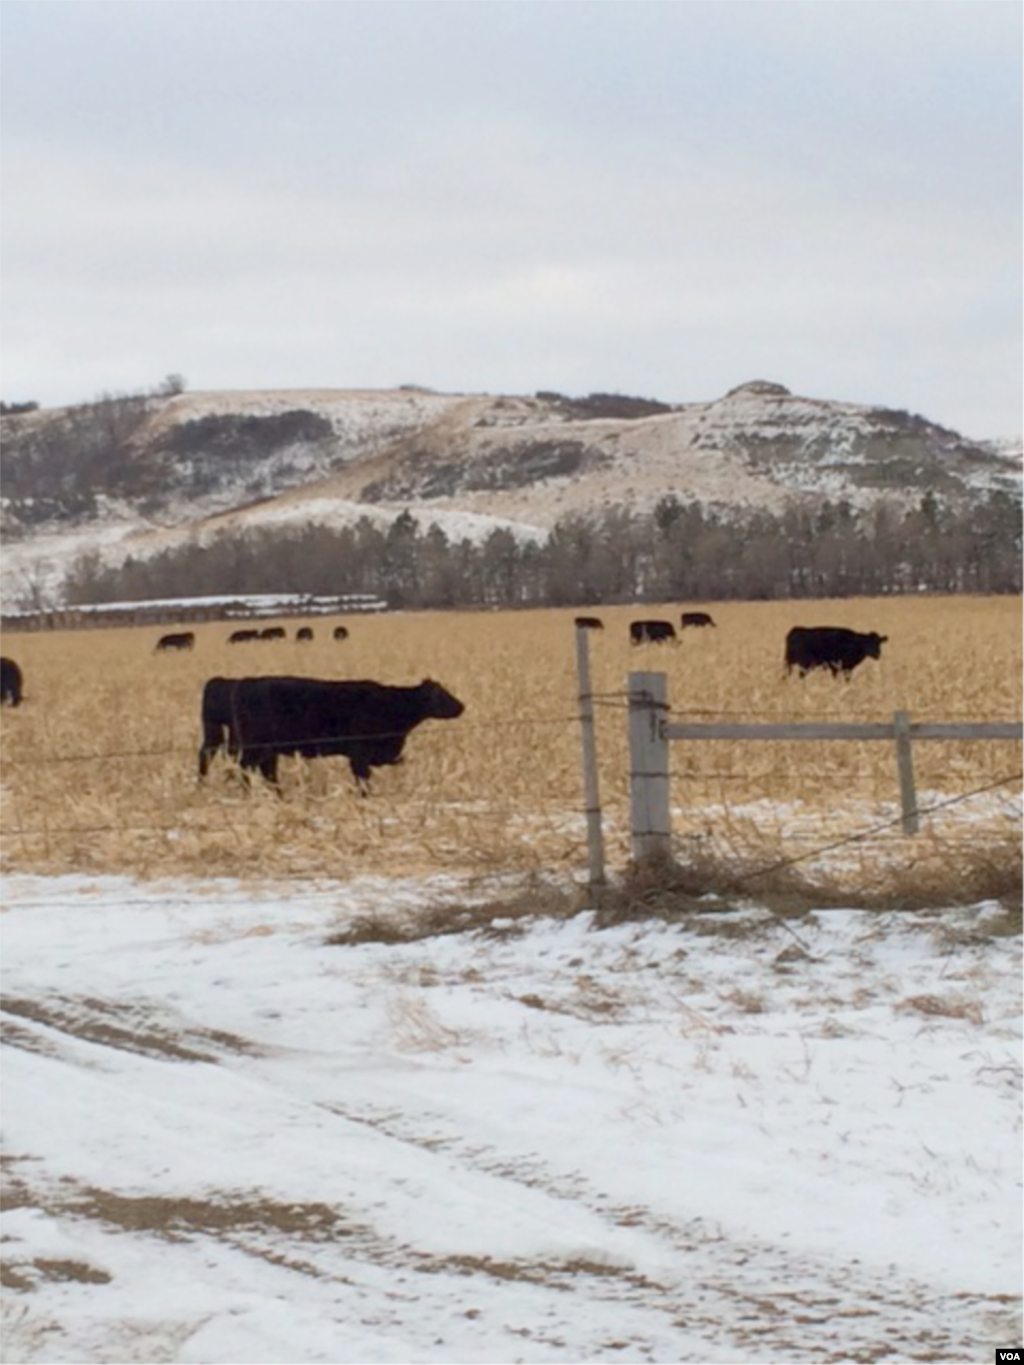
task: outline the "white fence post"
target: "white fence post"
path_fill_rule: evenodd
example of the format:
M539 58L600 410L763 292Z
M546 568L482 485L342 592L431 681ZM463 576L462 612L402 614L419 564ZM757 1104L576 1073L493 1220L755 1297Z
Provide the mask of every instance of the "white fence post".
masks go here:
M629 678L629 732L631 823L631 852L635 862L670 857L669 749L666 731L667 704L665 675L657 673L630 673Z
M579 696L582 756L588 845L589 883L590 887L601 887L605 881L602 824L597 765L594 720L589 661L588 628L576 626L576 650Z
M919 823L913 766L910 721L909 715L906 711L900 710L894 713L893 722L901 800L902 824L903 834L914 835L919 832Z

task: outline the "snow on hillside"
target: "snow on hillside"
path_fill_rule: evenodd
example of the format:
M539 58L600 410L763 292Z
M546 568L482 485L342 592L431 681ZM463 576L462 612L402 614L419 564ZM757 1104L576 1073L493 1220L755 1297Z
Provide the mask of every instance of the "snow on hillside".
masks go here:
M8 876L4 885L5 1360L43 1362L663 1362L980 1361L1020 1341L1021 1233L1020 1160L1021 945L996 904L928 914L820 911L783 923L758 907L598 930L589 911L568 919L498 918L482 930L393 943L355 932L347 946L327 941L365 917L402 924L438 900L465 907L465 891L450 879L265 886L232 882L138 884L116 878Z
M980 446L998 458L1005 461L1010 468L1015 467L1019 471L1024 458L1024 439L1020 436L1004 436L985 440L979 442Z
M299 409L312 412L327 419L338 437L354 446L426 424L467 401L464 395L441 394L412 388L393 390L344 390L340 389L186 392L162 403L145 430L145 439L151 439L175 425L188 421L198 421L205 417L241 414L249 416L273 416Z
M238 528L311 523L340 527L366 516L384 526L409 509L424 527L436 522L450 538L480 541L499 526L522 538L542 538L560 517L621 505L648 511L667 493L720 510L760 507L777 512L792 500L845 499L860 508L879 498L915 503L930 484L929 468L940 483L978 493L1000 487L1020 493L1019 443L973 443L906 414L794 395L778 384L754 380L713 401L676 404L670 410L637 418L590 415L586 400L433 393L411 387L387 391L297 390L182 394L159 401L133 440L141 450L206 419L280 418L287 414L310 414L328 424L329 437L252 451L231 480L216 457L217 485L201 499L183 494L203 449L201 431L177 455L181 489L168 488L158 516L143 517L131 504L107 501L99 518L74 527L51 523L7 540L0 575L3 608L54 596L73 558L88 549L110 564ZM902 462L894 477L884 468L889 437ZM17 419L36 427L48 414L36 412ZM923 440L928 454L906 454ZM609 405L594 402L598 415Z
M67 573L83 555L97 554L106 565L117 565L129 558L143 559L187 543L205 544L223 532L274 526L295 528L316 524L337 528L366 518L386 530L405 507L392 508L298 495L292 498L275 499L249 509L220 513L197 522L173 526L155 526L137 518L95 523L68 532L49 531L4 543L0 575L0 608L10 613L33 601L56 601ZM542 539L548 532L541 526L461 509L410 508L426 527L437 523L454 542L467 539L476 544L485 540L496 529L508 529L520 540Z
M227 529L253 529L265 527L294 527L317 524L336 528L365 518L386 530L400 513L410 510L425 527L435 523L453 541L468 540L475 544L483 541L495 530L510 530L519 539L543 539L547 533L546 527L518 522L495 516L452 508L434 509L431 504L424 507L390 507L298 494L269 501L264 505L207 519L200 531L191 532L202 542Z
M301 406L328 418L346 445L347 459L280 496L291 511L306 498L319 508L327 498L347 517L346 502L366 506L360 492L377 474L384 488L395 486L398 496L383 492L373 506L393 517L412 502L425 520L461 510L521 526L527 536L549 528L563 515L622 503L646 511L669 492L723 510L758 506L777 511L794 498L846 498L855 506L869 506L879 495L878 481L857 475L873 438L931 431L931 440L944 451L943 468L974 488L1019 487L1020 467L1006 448L991 449L991 461L966 460L963 452L980 447L911 416L852 403L806 398L771 383L754 380L713 401L676 404L670 412L641 419L581 418L578 408L526 397L317 391L273 394L183 395L163 420L192 420L209 413L269 414ZM518 450L576 442L590 452L584 470L520 480L515 477ZM917 501L922 486L885 485L884 495L897 501ZM453 490L438 495L435 472L440 463ZM391 444L402 431L417 435L408 452ZM489 467L482 487L475 481L474 469L483 460ZM268 516L266 507L239 510L245 518ZM511 478L491 469L503 455Z
M0 557L0 609L6 612L51 606L61 600L61 589L67 573L82 555L96 553L104 563L119 563L132 552L129 542L139 531L140 522L133 519L104 524L95 522L65 531L49 530L17 539L5 539Z

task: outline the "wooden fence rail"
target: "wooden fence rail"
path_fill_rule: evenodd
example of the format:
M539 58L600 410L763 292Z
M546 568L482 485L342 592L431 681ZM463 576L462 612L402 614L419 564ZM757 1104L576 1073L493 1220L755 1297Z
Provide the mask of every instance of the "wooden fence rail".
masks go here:
M913 743L920 741L977 740L1021 740L1023 728L1019 722L913 722L906 711L896 711L891 722L859 723L835 722L806 722L754 724L670 722L664 673L632 673L628 676L632 855L635 861L668 855L670 846L669 743L682 740L719 741L850 741L887 741L894 744L900 789L903 832L917 834L919 826L913 767Z

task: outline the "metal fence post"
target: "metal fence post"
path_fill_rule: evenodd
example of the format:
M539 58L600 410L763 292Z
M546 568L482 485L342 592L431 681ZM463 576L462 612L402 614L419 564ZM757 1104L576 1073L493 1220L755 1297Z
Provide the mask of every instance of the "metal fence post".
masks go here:
M901 710L894 712L893 722L900 789L902 817L902 827L904 834L911 835L917 834L919 830L911 741L910 720L908 712Z
M581 740L587 831L589 871L589 886L602 887L605 881L603 839L597 763L594 720L589 661L588 628L576 626L576 652L579 694Z
M667 713L666 676L659 673L630 673L629 678L629 741L630 763L631 841L632 858L637 862L670 857L669 756L669 748L665 729Z

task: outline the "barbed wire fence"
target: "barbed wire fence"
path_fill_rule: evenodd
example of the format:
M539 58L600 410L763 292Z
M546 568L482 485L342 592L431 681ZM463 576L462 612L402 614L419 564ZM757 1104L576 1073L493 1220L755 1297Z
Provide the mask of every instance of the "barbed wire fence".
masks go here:
M237 835L246 818L237 806L227 811L222 802L214 815L207 800L199 812L178 810L164 820L144 814L136 820L96 821L68 821L64 812L35 823L16 819L7 825L6 836L17 840L43 839L53 841L99 835L151 834L174 838L185 832L191 835ZM195 765L199 744L164 742L108 750L34 751L24 759L40 768L115 763L133 764L181 760L183 767ZM820 825L816 835L805 830L794 833L808 846L738 876L753 885L781 869L820 858L852 844L862 844L892 833L901 823L900 815L890 818L869 820L845 833L823 838ZM565 710L545 715L525 710L517 715L478 724L460 722L461 733L477 740L491 740L503 731L540 735L552 729L576 730L582 715ZM944 798L921 803L917 813L923 817L951 811L992 793L1021 783L1022 772L1014 770ZM786 720L832 719L828 712L812 717L807 711L737 711L726 708L692 708L673 713L674 717L712 720L724 718ZM687 783L692 791L703 786L705 799L715 785L750 783L750 773L723 766L707 767L673 773L673 781ZM602 712L626 717L630 709L630 694L625 689L591 693L588 700ZM295 743L326 745L357 739L386 738L390 736L311 735ZM584 841L578 830L569 837L582 862ZM313 796L307 818L315 822L323 805ZM700 818L707 819L713 802L695 803ZM769 763L756 776L769 782L776 767ZM1015 802L1007 801L1006 814L1013 819L1016 809ZM973 841L979 836L976 826L963 835ZM620 800L614 821L620 825L623 819ZM304 818L293 810L288 814L291 821ZM436 792L423 801L436 801Z

